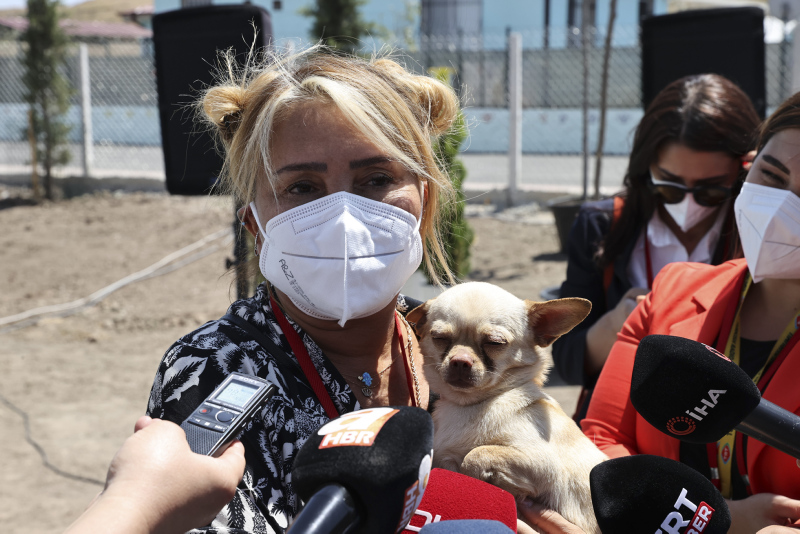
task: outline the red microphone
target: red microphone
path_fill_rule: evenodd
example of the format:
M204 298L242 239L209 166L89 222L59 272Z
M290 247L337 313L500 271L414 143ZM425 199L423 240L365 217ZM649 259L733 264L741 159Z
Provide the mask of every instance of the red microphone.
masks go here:
M517 512L515 499L511 494L495 486L468 476L442 469L436 468L431 470L428 483L421 502L403 533L407 534L418 533L425 525L450 520L471 520L485 519L501 522L515 532L517 527Z

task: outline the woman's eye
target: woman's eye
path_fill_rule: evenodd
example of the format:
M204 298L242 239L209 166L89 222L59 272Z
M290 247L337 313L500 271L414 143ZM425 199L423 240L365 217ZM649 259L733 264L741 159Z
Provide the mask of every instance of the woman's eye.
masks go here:
M762 174L770 181L774 183L780 184L782 186L786 186L786 180L782 177L768 170L762 168Z
M312 184L307 182L295 182L285 189L288 193L296 195L308 194L314 192L314 188Z
M391 176L381 173L379 174L375 174L370 176L368 182L369 186L380 187L384 187L390 185L395 181Z

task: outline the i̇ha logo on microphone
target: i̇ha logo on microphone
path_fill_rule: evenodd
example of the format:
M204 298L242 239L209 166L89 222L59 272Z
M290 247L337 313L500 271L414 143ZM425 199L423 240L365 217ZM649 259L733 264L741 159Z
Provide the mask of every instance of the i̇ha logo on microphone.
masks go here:
M667 422L666 427L670 433L681 436L691 434L696 428L696 424L689 417L677 416L679 417L674 417Z

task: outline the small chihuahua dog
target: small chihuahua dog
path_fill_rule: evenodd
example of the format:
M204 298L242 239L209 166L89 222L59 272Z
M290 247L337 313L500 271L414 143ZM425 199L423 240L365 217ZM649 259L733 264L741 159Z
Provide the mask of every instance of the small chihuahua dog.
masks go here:
M425 359L425 374L432 390L440 395L432 411L435 427L433 465L486 481L510 492L519 500L527 496L558 513L588 533L600 533L593 512L589 482L590 469L607 458L580 430L574 422L542 388L553 360L538 348L548 346L583 320L591 310L591 303L585 299L569 298L542 302L524 301L489 283L471 282L454 286L409 313L407 318L415 327Z

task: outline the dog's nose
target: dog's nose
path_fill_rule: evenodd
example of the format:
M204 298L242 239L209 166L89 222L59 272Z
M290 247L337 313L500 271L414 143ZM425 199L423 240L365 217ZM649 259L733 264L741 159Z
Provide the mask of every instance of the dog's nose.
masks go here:
M452 357L449 364L452 368L464 371L468 371L472 369L473 363L473 359L469 355L465 354L459 354Z

